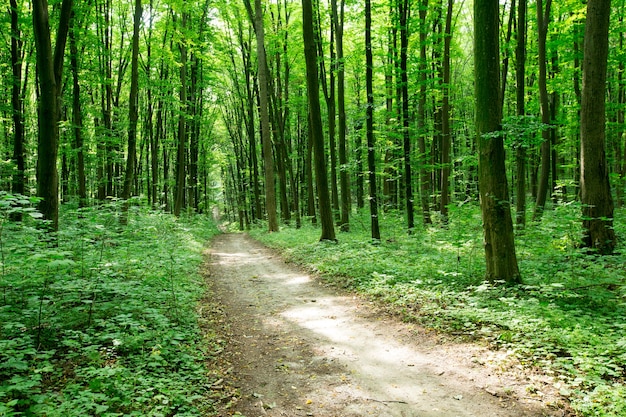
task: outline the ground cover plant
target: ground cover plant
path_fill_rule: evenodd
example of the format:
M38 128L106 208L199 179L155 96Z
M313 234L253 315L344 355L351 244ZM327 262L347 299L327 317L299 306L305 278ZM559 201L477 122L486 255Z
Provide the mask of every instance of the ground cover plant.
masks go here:
M128 224L122 227L119 222L120 205L113 203L98 208L78 209L64 208L58 240L52 243L42 231L38 213L32 209L30 200L3 194L0 199L1 220L0 235L0 416L36 415L57 416L188 416L211 415L212 404L209 398L211 379L204 363L220 348L220 342L208 332L202 337L195 308L205 288L198 272L204 244L217 231L212 222L201 216L177 219L173 216L141 208L131 208L128 214ZM9 219L20 211L25 221L15 222Z
M384 238L379 242L371 242L367 218L362 212L353 219L350 233L338 234L338 243L318 242L319 230L309 225L299 229L284 226L279 233L266 234L262 228L250 231L254 236L271 246L280 249L290 260L308 266L334 284L355 290L388 303L408 320L417 321L427 327L487 342L495 348L511 349L525 366L539 368L553 377L554 384L582 416L626 416L626 260L624 243L620 243L616 255L604 257L589 255L577 247L581 235L579 203L571 203L546 212L542 223L530 225L515 238L524 283L519 286L492 285L483 281L484 271L480 211L475 205L468 204L452 209L447 224L441 223L427 228L419 227L409 236L403 229L404 220L393 213L381 213L381 232ZM626 232L622 213L617 213L615 226L620 237Z

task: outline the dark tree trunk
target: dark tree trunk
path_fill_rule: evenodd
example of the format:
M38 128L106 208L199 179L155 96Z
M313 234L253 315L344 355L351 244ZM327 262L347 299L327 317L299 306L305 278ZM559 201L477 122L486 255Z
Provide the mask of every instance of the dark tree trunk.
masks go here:
M427 61L426 46L428 32L427 29L426 19L428 7L428 0L421 0L419 7L420 31L420 58L419 62L420 86L417 117L418 117L418 140L419 155L420 199L422 210L423 222L427 225L432 223L430 215L430 176L426 167L428 159L426 148L426 113Z
M477 141L479 145L479 187L483 222L486 263L486 277L491 283L500 280L512 284L521 282L515 251L513 230L506 177L503 137L498 133L501 129L502 110L500 98L499 31L499 0L474 0L474 44L475 90Z
M261 127L261 131L263 154L264 159L266 207L268 218L268 232L277 232L279 228L276 205L276 196L274 180L274 166L269 118L268 83L268 71L265 48L265 36L263 22L263 14L260 0L255 0L255 9L253 12L249 0L245 0L247 10L250 18L254 25L257 43L258 76L259 92L259 108Z
M126 166L122 199L127 201L123 204L124 214L128 209L128 201L132 194L132 189L134 181L135 168L137 163L136 148L138 113L138 66L139 44L140 27L142 16L142 9L141 0L135 0L134 20L132 44L131 69L131 83L129 97L129 115L128 144ZM126 223L127 218L125 213L121 218L122 224Z
M338 128L339 154L340 178L341 202L341 211L340 230L345 232L349 231L350 198L350 187L348 167L346 136L345 86L345 72L343 46L344 0L340 0L340 7L337 11L337 0L331 0L333 15L333 23L335 27L337 50L337 62L336 66L337 80Z
M186 120L188 112L187 83L187 46L183 39L179 44L180 60L180 90L179 94L180 108L180 112L178 120L177 141L176 174L176 183L173 214L178 217L181 212L185 202L185 184L186 172L187 122ZM186 28L188 16L187 13L183 13L181 26L183 30Z
M409 32L408 30L409 0L400 0L399 4L400 8L400 41L401 45L400 54L400 64L402 107L402 124L403 140L404 162L404 177L405 199L407 218L407 227L410 234L415 225L414 220L413 187L413 182L411 168L411 141L409 128L410 124L409 115L408 71L407 70L407 56Z
M613 224L613 202L610 187L605 151L605 102L610 6L610 0L588 0L584 42L583 77L581 112L581 190L583 209L583 245L602 254L611 254L615 248L616 240Z
M50 221L52 231L58 230L59 189L57 163L59 140L60 95L64 54L72 7L72 0L63 0L61 8L61 14L57 31L54 52L52 48L49 21L47 0L33 0L33 22L35 42L37 53L38 76L40 96L39 111L39 118L37 182L38 196L43 198L38 207L45 219Z
M525 115L525 86L526 82L525 75L526 51L526 20L527 0L519 0L517 33L516 58L516 114L521 117ZM517 180L516 189L516 223L519 228L524 228L526 223L526 158L526 144L519 142L516 148L516 176Z
M537 0L537 4L538 44L538 57L539 75L538 82L540 99L541 115L542 124L544 125L542 132L543 141L541 145L541 167L539 177L535 211L533 215L533 221L540 221L544 209L548 191L549 179L551 168L551 139L550 130L547 128L551 123L549 100L547 88L547 69L546 42L548 27L550 16L551 0L546 0L545 12L544 14L543 0Z
M26 168L25 149L25 131L24 104L22 87L22 62L23 42L19 25L19 17L17 0L10 0L11 29L11 51L12 73L12 94L11 98L14 135L13 140L13 159L16 166L16 171L13 177L12 186L12 192L16 194L25 194L25 185L26 181L25 172ZM17 212L13 219L18 221L22 216Z
M79 70L78 59L78 51L76 41L76 33L78 30L73 16L71 22L72 27L69 33L70 49L70 63L72 71L73 91L73 108L72 112L74 136L74 150L76 153L76 162L78 187L79 207L85 207L87 204L86 178L84 157L82 129L83 130L81 101L80 96Z
M322 230L320 240L336 240L326 169L323 132L320 107L316 49L315 44L313 26L313 10L311 0L302 0L303 14L303 38L306 63L306 72L309 112L309 118L311 138L313 145L315 171L320 218Z
M441 118L442 123L441 138L442 145L441 154L441 162L442 166L441 175L441 201L440 210L444 218L447 219L448 213L448 205L450 202L450 189L449 180L451 168L451 140L450 117L449 91L450 89L450 55L451 33L453 6L453 0L448 0L448 4L444 34L444 45L442 69L442 95Z
M371 0L365 0L365 38L366 60L366 89L367 97L366 120L366 131L368 151L369 191L371 226L371 235L373 240L380 240L380 235L378 213L375 155L375 147L373 113L374 102L373 89L373 64L371 34Z

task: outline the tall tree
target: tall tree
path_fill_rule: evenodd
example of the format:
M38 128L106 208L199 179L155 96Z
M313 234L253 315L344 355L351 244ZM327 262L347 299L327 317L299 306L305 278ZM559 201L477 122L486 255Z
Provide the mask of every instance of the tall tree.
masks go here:
M537 221L541 218L545 205L548 189L551 166L551 139L550 132L546 127L551 124L551 118L548 91L547 88L547 70L546 41L550 16L551 4L552 0L546 0L544 11L543 0L537 0L537 4L538 58L539 73L538 82L540 100L541 118L544 128L542 132L543 141L541 145L541 165L535 209L532 220Z
M409 128L410 124L409 115L409 103L408 80L407 61L408 41L409 35L408 30L409 0L399 0L399 7L400 39L401 44L400 53L400 73L401 79L400 84L402 100L402 126L403 140L404 162L404 180L407 220L407 227L410 234L414 226L413 184L411 168L411 142Z
M365 0L365 41L366 63L366 92L367 96L366 117L366 132L368 151L368 166L369 188L370 213L371 223L371 235L373 240L380 240L380 235L378 213L377 188L376 177L375 150L374 126L373 113L374 104L373 83L373 66L371 24L372 19L371 6L371 0Z
M526 20L527 0L519 0L518 11L516 48L515 53L516 57L516 110L517 116L521 117L525 116L525 100L526 102L525 92L526 78L525 80L526 48ZM517 143L516 152L516 177L517 181L516 196L516 223L518 227L524 228L526 221L526 146L521 140Z
M259 109L261 125L261 131L265 176L265 192L266 200L265 204L268 218L268 232L275 232L279 230L276 205L276 196L274 180L274 168L269 117L268 71L265 47L265 37L263 13L261 0L255 0L255 9L253 11L249 0L244 0L249 16L254 25L256 35L259 91Z
M19 25L19 8L16 0L11 0L10 5L11 27L11 35L12 93L11 99L12 107L13 131L13 158L17 171L13 176L12 193L25 194L25 172L26 168L25 137L24 98L24 93L22 88L23 60L23 42Z
M34 0L32 5L33 9L33 24L37 54L38 78L40 93L38 131L38 150L37 183L38 196L42 198L38 208L45 218L50 221L52 230L58 230L59 210L57 158L59 143L59 123L60 113L59 104L62 82L63 60L69 27L73 0L63 0L54 49L52 49L48 5L47 0Z
M183 38L179 40L180 68L179 67L180 82L179 99L180 103L180 107L178 119L177 142L176 163L176 171L174 207L173 212L175 216L179 216L184 205L185 197L186 162L187 134L187 114L189 106L188 99L188 83L187 68L188 54L187 41L183 36L187 26L189 15L189 11L184 11L182 14L181 30Z
M479 152L479 185L484 234L484 244L486 260L486 278L492 282L499 280L512 284L521 282L515 251L513 230L506 176L504 145L501 130L502 109L500 97L499 32L499 0L474 0L474 57L475 79L475 112L477 136Z
M337 51L336 69L337 75L337 94L338 128L339 153L340 175L341 205L340 230L345 231L349 231L350 196L350 188L347 153L346 134L345 78L345 67L343 47L343 36L344 12L345 0L340 0L339 11L337 5L337 0L331 0L332 13L333 17L333 24L335 28Z
M70 64L72 72L73 93L72 98L72 116L74 135L74 150L76 154L76 173L78 184L79 207L84 207L87 203L86 172L85 167L83 131L81 96L81 91L79 79L79 56L76 37L77 38L78 29L75 15L73 14L71 21L71 28L69 33L70 51Z
M581 111L581 192L583 208L583 245L602 254L609 254L613 252L616 242L613 226L613 203L609 181L605 150L605 103L610 7L610 0L588 0L584 42L583 77Z
M336 240L334 228L333 216L329 191L325 159L324 143L319 94L318 73L317 69L318 65L313 25L313 9L311 0L302 0L303 14L303 37L306 66L306 73L309 113L310 132L312 136L310 139L313 143L315 173L322 232L320 240Z
M448 205L450 202L450 193L449 180L451 169L451 140L449 92L450 90L450 55L453 7L454 0L448 0L444 33L444 45L441 80L442 93L441 116L441 162L442 166L441 175L441 195L440 210L445 219L448 213Z
M427 41L428 29L426 20L428 8L428 0L420 0L419 7L420 47L420 57L418 66L420 77L420 83L417 113L418 137L418 143L420 163L419 173L420 181L420 200L422 211L423 223L427 225L432 223L430 215L430 176L426 167L427 156L426 153L426 137L427 133L426 122L427 79Z
M138 64L139 48L140 26L142 19L142 7L141 0L135 0L135 4L134 17L131 59L131 82L129 100L129 119L128 138L127 157L122 199L127 200L131 198L137 160L136 155L136 146L138 113ZM126 202L123 207L128 210L128 203ZM122 216L122 221L126 222L126 216Z

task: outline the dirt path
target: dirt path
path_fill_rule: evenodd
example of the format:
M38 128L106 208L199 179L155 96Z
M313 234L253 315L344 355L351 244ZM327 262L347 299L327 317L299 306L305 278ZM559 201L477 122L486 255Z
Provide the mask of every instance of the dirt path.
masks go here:
M287 264L278 256L244 234L224 234L215 238L209 252L208 279L216 300L221 306L229 332L228 346L225 353L232 366L228 382L239 389L240 397L230 409L221 411L223 416L240 413L248 417L267 416L307 416L330 417L371 416L425 417L496 416L506 417L564 415L563 410L547 407L548 397L542 393L544 383L538 378L503 369L501 354L471 345L438 341L436 336L425 334L417 327L401 323L377 313L372 304L357 297L339 295L299 269Z

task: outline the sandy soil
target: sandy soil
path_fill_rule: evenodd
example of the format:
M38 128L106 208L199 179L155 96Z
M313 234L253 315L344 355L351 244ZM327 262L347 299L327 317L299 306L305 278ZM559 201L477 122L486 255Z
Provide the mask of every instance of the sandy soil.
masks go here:
M215 238L208 253L207 278L212 294L212 300L222 316L217 321L223 324L227 346L223 354L229 364L224 383L236 388L236 397L224 403L220 416L243 414L248 417L267 416L307 416L330 417L373 416L414 417L563 416L568 414L559 398L551 393L549 378L533 374L519 366L503 352L492 351L480 346L447 340L443 336L430 334L417 326L400 322L379 310L375 304L356 296L346 295L325 286L317 279L286 263L277 255L244 234L223 234Z

